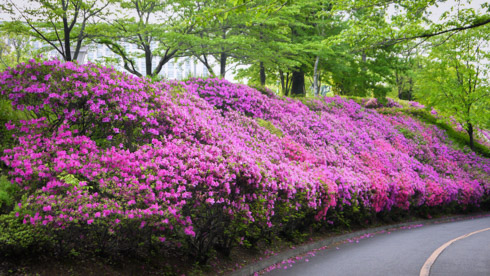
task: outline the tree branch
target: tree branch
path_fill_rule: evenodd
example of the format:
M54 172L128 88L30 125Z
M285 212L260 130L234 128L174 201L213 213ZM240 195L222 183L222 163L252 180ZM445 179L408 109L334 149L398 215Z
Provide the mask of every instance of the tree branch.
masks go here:
M376 47L385 47L394 45L398 43L415 39L420 38L424 38L428 39L428 38L452 32L456 32L479 27L490 23L490 18L487 19L470 25L459 27L457 27L437 32L427 33L422 34L409 37L397 38L389 40L382 41L373 45Z

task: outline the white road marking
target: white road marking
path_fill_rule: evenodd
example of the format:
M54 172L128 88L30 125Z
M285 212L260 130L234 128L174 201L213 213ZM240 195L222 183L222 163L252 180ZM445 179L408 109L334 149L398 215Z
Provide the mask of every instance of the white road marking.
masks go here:
M490 230L490 228L485 228L487 229L483 229L466 234L451 240L447 242L434 251L421 268L419 276L429 276L430 274L430 270L432 266L440 254L449 246L453 243L457 241L468 237L475 234Z

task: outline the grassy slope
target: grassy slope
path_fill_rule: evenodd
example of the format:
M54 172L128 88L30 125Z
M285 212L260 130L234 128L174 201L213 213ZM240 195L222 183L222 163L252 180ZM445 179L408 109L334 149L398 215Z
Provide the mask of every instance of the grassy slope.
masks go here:
M396 108L379 109L378 112L384 114L396 114L400 112L403 114L410 116L418 120L427 124L433 125L440 129L445 131L449 139L461 150L465 151L469 151L469 139L467 134L458 131L448 124L438 119L427 111L428 110L409 108L398 109ZM490 158L490 149L476 140L474 143L475 148L474 150L476 153L488 158Z

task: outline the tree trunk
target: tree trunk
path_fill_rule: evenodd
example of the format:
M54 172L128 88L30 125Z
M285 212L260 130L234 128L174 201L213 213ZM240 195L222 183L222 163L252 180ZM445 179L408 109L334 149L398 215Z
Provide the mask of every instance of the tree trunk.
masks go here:
M301 69L297 68L295 68L295 69L292 73L292 82L291 95L296 96L305 96L305 80L304 73Z
M179 50L170 50L170 48L167 48L165 52L163 57L160 58L159 62L156 67L153 73L154 75L158 75L161 71L164 65L174 57L178 51Z
M470 147L473 151L474 149L474 135L473 126L472 124L468 122L467 125L467 132L469 136L469 139Z
M225 78L226 70L227 53L223 52L220 55L220 76L221 78Z
M146 72L146 76L152 76L152 53L149 45L145 45L145 60Z
M291 85L290 74L288 71L286 74L285 91L284 95L287 96L291 95L290 94L290 89Z
M70 41L70 31L67 20L66 16L63 16L64 35L64 47L65 57L65 61L72 61Z
M16 50L16 60L17 64L19 64L22 56L22 52L21 54L22 49L19 48L21 47L18 47L14 50Z
M397 87L398 97L399 99L403 99L403 87L402 76L399 75L398 70L395 70L394 72L395 76L395 80Z
M260 62L260 83L262 87L264 87L266 82L266 77L264 63L262 62Z
M406 100L412 101L413 99L413 85L414 87L413 78L411 77L409 77L409 89L407 93Z
M286 95L285 86L285 82L284 75L282 70L279 70L280 81L281 85L281 92L284 94L282 95Z
M319 60L319 56L317 56L315 61L314 68L314 76L313 85L314 95L317 96L319 95L318 74L318 68Z
M225 78L226 70L226 66L227 54L224 47L221 47L220 62L220 77L224 79ZM222 38L224 41L226 38L226 29L227 28L223 29Z
M78 60L78 56L80 52L82 44L82 42L84 38L84 32L86 24L86 20L84 19L81 26L81 30L80 30L75 48L74 57L73 55L73 60Z
M203 55L202 59L200 56L196 56L201 63L203 63L212 77L216 77L215 73L212 67L208 61L207 56L203 54L202 57Z

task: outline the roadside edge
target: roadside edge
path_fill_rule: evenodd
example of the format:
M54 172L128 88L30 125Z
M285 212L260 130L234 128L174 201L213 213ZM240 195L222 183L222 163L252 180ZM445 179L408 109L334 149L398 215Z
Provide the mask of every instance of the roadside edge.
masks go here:
M374 233L385 230L422 224L427 225L439 223L451 222L455 220L461 220L472 219L481 217L490 216L490 212L483 212L485 213L480 213L465 215L459 215L434 219L420 220L387 225L371 228L364 229L349 233L331 237L308 244L304 244L269 257L260 261L249 264L244 267L229 274L229 276L245 276L252 275L278 263L280 263L294 257L322 247L327 247L333 244L341 242L360 236Z

